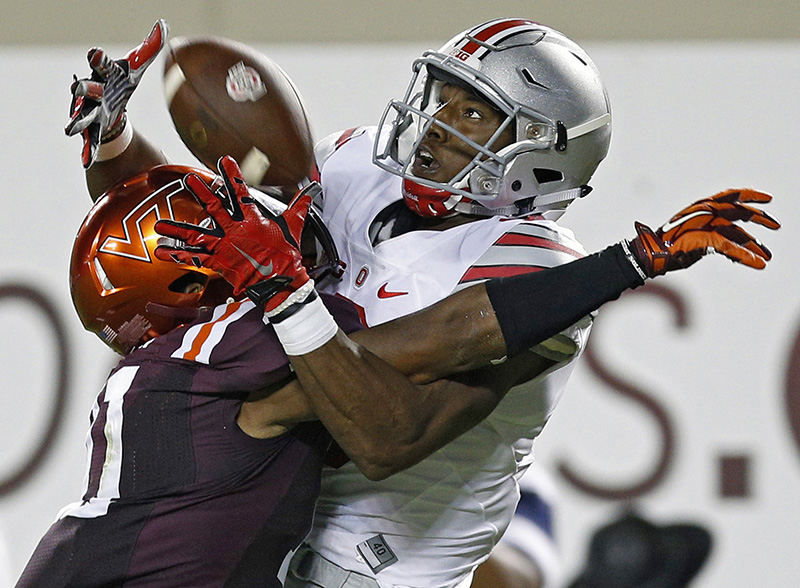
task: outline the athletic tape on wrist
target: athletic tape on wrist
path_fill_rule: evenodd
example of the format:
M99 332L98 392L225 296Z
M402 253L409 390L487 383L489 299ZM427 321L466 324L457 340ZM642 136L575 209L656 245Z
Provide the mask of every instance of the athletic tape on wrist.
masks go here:
M131 124L125 124L123 131L119 136L106 143L101 143L98 148L95 160L99 162L114 159L126 150L132 141L133 137L133 130Z
M319 296L314 296L313 300L301 306L297 311L287 316L277 323L270 322L269 317L264 315L264 322L272 325L287 355L294 356L306 354L322 346L335 336L338 330L338 326Z

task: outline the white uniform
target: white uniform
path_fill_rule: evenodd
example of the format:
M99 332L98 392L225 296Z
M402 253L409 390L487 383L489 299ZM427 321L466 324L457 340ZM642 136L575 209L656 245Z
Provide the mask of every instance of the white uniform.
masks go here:
M554 536L553 519L560 502L554 480L548 472L540 467L531 467L520 480L521 499L513 517L498 547L503 546L513 549L521 556L536 565L539 571L542 588L555 588L563 585L564 576L560 554Z
M532 443L554 409L577 357L585 345L589 327L589 320L537 347L537 351L559 361L548 373L510 390L486 420L418 464L381 482L368 481L352 464L325 470L313 528L307 540L314 550L340 566L375 578L382 587L421 587L469 585L473 568L485 559L507 527L519 498L518 480L532 460ZM371 245L369 226L378 213L401 198L400 179L370 164L374 127L353 133L324 161L320 170L324 192L323 217L347 266L341 282L326 287L360 306L367 324L375 325L430 305L457 290L489 277L530 271L571 261L585 253L570 232L547 220L486 218L443 231L417 230Z

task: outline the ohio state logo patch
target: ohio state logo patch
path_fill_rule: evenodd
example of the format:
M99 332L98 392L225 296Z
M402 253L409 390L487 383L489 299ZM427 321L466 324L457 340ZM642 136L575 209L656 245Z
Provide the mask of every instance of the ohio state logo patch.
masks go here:
M370 272L369 271L369 266L363 265L359 271L354 281L354 285L356 289L360 289L364 284Z
M240 61L229 69L226 78L226 89L229 96L236 102L256 101L267 94L267 89L256 70Z

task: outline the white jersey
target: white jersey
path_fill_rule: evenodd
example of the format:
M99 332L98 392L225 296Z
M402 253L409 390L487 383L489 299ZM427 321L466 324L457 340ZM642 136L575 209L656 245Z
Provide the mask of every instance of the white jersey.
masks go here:
M560 505L557 488L550 474L541 467L531 467L520 480L521 500L509 525L499 545L514 549L517 553L536 565L539 571L542 588L556 588L564 584L563 569L559 551L554 537L553 518Z
M381 482L368 481L352 463L337 469L325 469L312 532L307 540L313 549L339 566L374 577L382 587L438 587L468 585L475 566L486 558L509 524L519 498L518 479L532 462L532 444L558 402L576 358L586 344L589 320L538 346L537 351L559 362L544 375L511 389L486 420L416 465ZM341 282L322 287L356 302L368 326L400 317L439 301L455 290L495 276L533 271L570 261L585 254L570 232L545 219L482 219L442 231L417 230L384 240L373 246L369 235L371 222L384 209L401 198L400 179L370 164L374 127L350 134L324 162L320 171L324 192L323 217L347 266Z

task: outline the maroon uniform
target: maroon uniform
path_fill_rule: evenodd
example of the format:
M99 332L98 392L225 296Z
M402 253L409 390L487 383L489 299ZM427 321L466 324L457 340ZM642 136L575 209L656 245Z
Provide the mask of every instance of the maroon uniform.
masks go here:
M299 543L309 529L319 488L321 464L331 439L319 422L305 423L278 437L258 440L243 433L235 421L246 394L278 385L292 376L288 361L271 328L262 323L262 311L247 300L217 307L212 317L172 331L131 352L113 370L91 413L91 427L87 436L88 464L86 490L80 501L66 506L38 545L17 586L187 586L281 586L276 575L285 555ZM357 317L345 302L327 297L326 302L345 332L358 328Z

